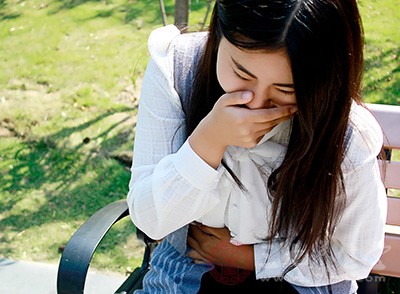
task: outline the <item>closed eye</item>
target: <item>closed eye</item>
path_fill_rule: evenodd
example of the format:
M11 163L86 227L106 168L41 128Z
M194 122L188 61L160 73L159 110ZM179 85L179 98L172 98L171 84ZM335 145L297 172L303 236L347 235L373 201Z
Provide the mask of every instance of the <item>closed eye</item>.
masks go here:
M240 79L245 81L249 81L250 80L244 77L234 70L233 71L238 78L240 78Z
M278 88L277 89L278 91L286 95L291 95L295 93L295 91L290 91Z

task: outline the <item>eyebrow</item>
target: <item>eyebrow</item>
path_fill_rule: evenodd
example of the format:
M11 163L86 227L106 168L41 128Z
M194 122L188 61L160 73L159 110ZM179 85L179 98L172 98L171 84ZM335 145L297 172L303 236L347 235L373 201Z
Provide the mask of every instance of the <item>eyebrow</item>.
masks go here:
M238 69L242 71L251 77L255 79L258 79L257 76L252 73L248 70L242 65L239 63L231 56L231 59L237 68ZM281 87L294 88L294 84L292 83L274 83L273 85Z
M257 76L256 76L245 68L245 67L240 64L231 56L231 59L237 68L245 73L251 77L255 79L257 79Z

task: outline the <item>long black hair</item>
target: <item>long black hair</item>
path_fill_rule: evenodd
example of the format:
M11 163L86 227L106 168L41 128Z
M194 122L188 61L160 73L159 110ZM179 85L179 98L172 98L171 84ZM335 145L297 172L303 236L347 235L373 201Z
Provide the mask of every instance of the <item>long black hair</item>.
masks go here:
M363 67L363 34L361 20L355 0L217 0L210 23L208 40L198 66L187 116L187 135L191 134L198 124L211 110L214 104L224 92L217 81L216 72L217 51L221 38L225 37L230 43L244 50L261 50L272 52L284 50L289 57L294 82L298 111L292 122L292 128L286 155L284 161L271 175L268 180L268 188L272 203L272 221L269 225L269 234L266 239L270 240L279 233L287 237L287 241L292 253L297 249L293 263L284 273L296 266L307 254L313 262L321 260L325 264L335 264L331 246L331 239L336 224L345 205L345 191L341 166L345 151L345 137L348 130L349 117L352 101L360 102L360 92Z

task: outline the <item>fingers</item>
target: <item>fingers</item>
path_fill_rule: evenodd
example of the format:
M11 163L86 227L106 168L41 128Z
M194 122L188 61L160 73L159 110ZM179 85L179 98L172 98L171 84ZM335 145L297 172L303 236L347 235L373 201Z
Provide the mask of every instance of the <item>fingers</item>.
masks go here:
M269 132L275 127L282 122L288 119L292 116L286 116L275 120L262 123L257 123L254 127L254 139L255 140L247 142L250 144L241 146L249 148L253 147L257 144L258 144L261 139Z
M199 253L203 256L208 256L204 251L208 248L213 248L216 244L222 240L229 242L230 238L230 231L226 228L213 228L197 223L189 225L189 232L187 240L188 245Z
M297 111L296 105L285 105L271 108L255 109L249 109L243 108L243 111L247 113L250 118L254 118L253 122L262 122L266 121L266 116L271 120L273 120L283 116L287 116L291 115ZM226 93L221 96L217 103L222 106L227 106L244 105L248 103L252 100L254 96L253 92L249 91L236 91L238 92Z
M189 226L189 233L187 238L187 242L188 246L192 249L187 255L192 258L195 263L213 263L213 256L216 252L215 248L217 248L221 241L217 236L213 234L215 229L217 233L225 229L217 229L209 227L203 225L198 223L194 223Z
M207 258L200 254L197 250L193 249L187 253L188 258L189 257L192 258L194 263L201 264L209 264L211 263Z
M190 244L188 245L192 248L187 254L188 257L192 258L195 263L212 263L204 256L205 254L204 252L200 253L202 251L197 251L199 250L198 246L194 246L193 248ZM189 244L189 240L188 238L188 242Z
M223 148L230 145L248 148L254 147L259 141L260 137L269 131L278 124L290 118L297 110L296 105L285 105L268 108L249 109L246 105L255 97L252 91L239 91L223 94L214 106L212 110L200 124L206 128L211 129L207 134L212 134L212 141L217 142L217 146L223 146ZM207 232L214 234L213 232L203 228Z
M244 107L240 108L236 108L236 115L243 121L258 123L273 121L281 118L285 118L284 120L288 118L296 112L297 112L297 105L284 105L282 106L274 107L270 108L250 109ZM233 106L242 106L250 102L253 98L253 93L250 91L245 91L243 92L237 92L229 93L222 95L220 99L215 103L222 107Z
M211 235L216 235L213 233L213 229L215 229L215 228L204 225L196 221L195 221L190 224L190 227L198 228L199 229L206 234Z
M288 119L297 111L297 107L293 105L286 105L288 106L283 106L271 108L263 109L245 109L249 118L252 122L261 123L279 121L279 122L275 124L275 125L283 121Z
M216 238L212 235L206 233L199 228L199 226L195 225L190 225L189 228L189 233L187 238L187 242L188 246L195 250L198 254L202 255L203 257L207 255L203 252L203 248L204 244L206 244L212 240L209 239L214 238Z
M197 240L201 243L202 242L206 239L214 237L216 237L211 234L206 232L204 228L204 231L201 227L201 225L190 225L189 228L189 233L193 238Z
M291 115L287 116L280 117L271 121L261 122L257 123L253 125L253 130L256 136L263 135L270 131L276 126L281 123L291 118L293 116Z
M190 227L196 228L196 227L200 230L206 235L215 237L219 239L223 239L230 238L230 234L229 229L225 227L221 228L210 227L197 222L193 222Z
M293 116L284 116L282 117L281 117L271 121L269 121L258 123L255 124L254 127L255 132L260 132L264 131L264 133L265 133L271 130L276 126L281 123L291 118Z
M239 91L237 92L227 93L221 96L217 103L223 105L221 106L239 105L243 105L249 102L253 99L253 93L250 91Z

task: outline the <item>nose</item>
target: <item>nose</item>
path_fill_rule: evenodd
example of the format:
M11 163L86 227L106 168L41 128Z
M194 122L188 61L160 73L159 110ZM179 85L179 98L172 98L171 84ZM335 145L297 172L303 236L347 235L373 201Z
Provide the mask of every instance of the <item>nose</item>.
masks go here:
M253 99L245 105L250 109L257 109L268 108L272 107L271 99L270 98L270 94L268 90L268 89L264 90L257 90L253 91Z

